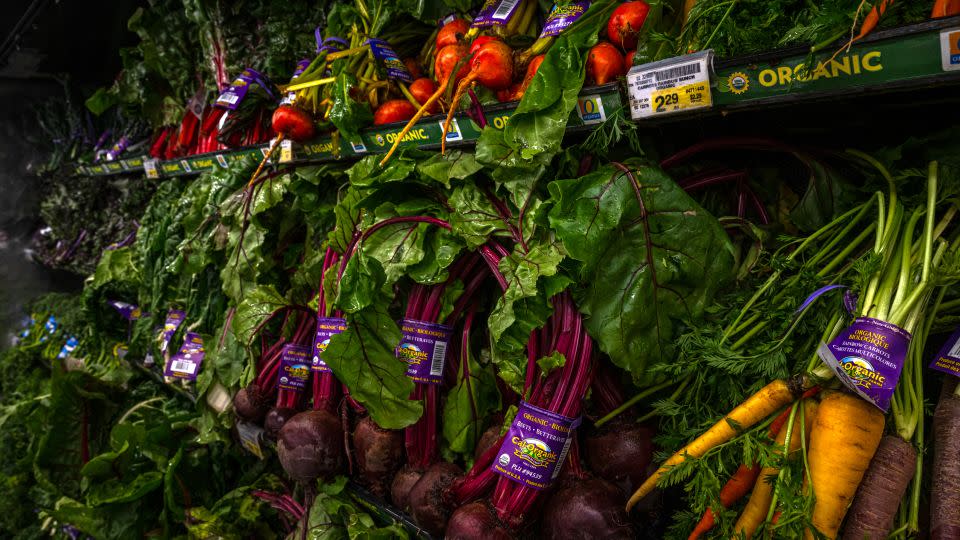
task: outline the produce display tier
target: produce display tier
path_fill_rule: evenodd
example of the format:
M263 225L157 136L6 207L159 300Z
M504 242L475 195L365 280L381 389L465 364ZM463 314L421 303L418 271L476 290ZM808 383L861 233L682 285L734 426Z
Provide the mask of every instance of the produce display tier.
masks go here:
M273 162L315 163L340 159L352 159L368 154L386 154L406 123L401 122L366 129L361 133L362 141L339 141L339 149L334 148L335 140L328 136L303 144L293 143L287 156L281 148L274 152ZM569 133L588 130L605 120L607 114L618 109L625 103L618 82L584 88L576 109L572 114L567 127ZM218 164L223 166L250 156L260 159L268 152L269 144L238 150L203 154L155 163L158 177L171 177L196 174L211 170ZM440 149L444 114L428 116L412 128L401 144L401 148L417 147L425 150ZM454 148L473 145L479 137L482 129L480 123L465 112L456 115L447 136L447 147ZM102 176L142 171L147 157L77 167L77 175ZM483 121L497 129L503 129L518 106L518 101L483 108Z
M837 44L818 52L818 65L812 71L804 68L810 51L803 48L786 49L726 60L714 60L710 76L712 105L663 117L672 120L710 113L789 105L794 103L900 90L921 90L935 85L960 84L960 15L877 32L828 59L825 53L838 48ZM363 130L360 141L342 141L327 136L305 144L293 144L287 152L277 151L275 161L309 164L387 152L404 126L402 122ZM607 114L626 103L620 82L585 89L567 127L572 132L586 130L604 121ZM268 145L239 150L204 154L156 163L157 177L169 177L197 174L248 156L261 157L268 151ZM420 121L406 136L400 147L417 147L427 150L439 148L444 115L435 115ZM449 148L474 144L481 133L480 119L460 112L446 137ZM102 176L142 171L147 158L142 156L102 164L77 166L77 175ZM519 104L515 102L484 108L482 120L498 129L505 127ZM641 121L660 120L660 115Z

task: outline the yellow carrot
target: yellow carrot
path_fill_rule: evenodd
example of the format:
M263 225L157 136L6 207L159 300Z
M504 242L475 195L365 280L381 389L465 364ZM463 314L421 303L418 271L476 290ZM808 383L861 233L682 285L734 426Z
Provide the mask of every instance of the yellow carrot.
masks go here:
M688 457L699 458L711 449L733 438L742 430L747 429L793 401L798 389L796 385L784 380L775 380L750 397L734 409L702 435L681 449L662 464L660 468L643 483L630 498L626 507L628 511L655 488L660 477L672 467L684 461Z
M779 473L780 468L767 466L762 469L749 499L735 526L735 530L738 534L742 532L747 539L751 538L759 527L766 519L773 496L773 482ZM817 404L814 399L803 400L804 412L804 429L808 437L813 424L817 409ZM801 439L799 431L801 427L800 423L801 415L797 413L794 420L788 455L791 455L800 448ZM782 429L774 441L780 449L784 446L787 429Z
M850 504L880 442L884 429L884 416L881 411L860 397L844 392L830 392L823 397L811 432L809 451L809 477L816 500L812 514L812 523L818 531L829 538L835 538ZM813 538L813 533L808 530L805 536L808 540Z

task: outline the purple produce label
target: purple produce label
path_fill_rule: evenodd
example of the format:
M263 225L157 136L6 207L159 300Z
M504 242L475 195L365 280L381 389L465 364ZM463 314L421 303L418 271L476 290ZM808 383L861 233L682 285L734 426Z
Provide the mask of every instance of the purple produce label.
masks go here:
M929 367L936 370L955 376L960 377L960 327L958 327L945 343Z
M138 320L142 315L141 309L135 305L120 301L114 301L108 301L108 305L112 307L125 319L129 321Z
M165 321L161 336L161 341L160 348L161 352L166 351L172 337L183 321L186 315L184 311L178 310L169 310Z
M349 42L347 40L337 37L329 37L318 43L317 54L325 51L329 53L345 50L349 46ZM317 36L319 39L319 34Z
M309 348L287 343L283 348L281 359L281 365L278 374L277 383L278 389L290 390L299 393L306 387L311 371L309 358L311 353Z
M579 418L573 419L521 402L519 409L501 445L497 460L492 465L494 472L513 481L538 490L547 489L556 478L560 471L574 437L573 433L580 422Z
M272 97L273 97L265 78L255 70L247 68L233 81L231 85L220 94L215 104L220 107L230 110L236 110L244 98L252 84L256 84L260 86Z
M311 60L307 59L299 60L296 65L295 70L291 78L291 83L298 79L310 64ZM296 92L288 92L283 98L280 103L280 105L291 105L295 100Z
M416 382L437 385L442 384L446 352L452 333L452 328L445 325L429 323L407 319L401 320L402 339L396 350L397 357L408 363L407 376Z
M199 369L205 355L202 338L198 334L191 332L187 332L184 339L184 342L177 354L173 355L167 364L164 375L168 377L174 377L189 380L195 380L199 372Z
M837 376L847 387L885 412L889 407L891 397L897 384L912 336L905 330L897 326L877 319L860 317L827 345L822 344L817 351L822 360L833 369Z
M414 80L411 74L407 69L405 65L399 58L397 54L387 42L381 39L371 38L364 43L369 45L374 56L384 67L387 73L389 79L402 81L411 84Z
M481 28L506 25L509 21L517 12L522 0L486 0L477 15L473 20L472 27Z
M587 0L574 2L564 6L559 6L555 5L545 21L543 29L540 38L558 35L576 21L586 12L589 7L591 2Z
M322 355L329 344L331 337L341 333L347 329L345 319L337 318L318 317L317 326L313 350L312 365L312 370L316 372L330 372L331 370L322 359Z

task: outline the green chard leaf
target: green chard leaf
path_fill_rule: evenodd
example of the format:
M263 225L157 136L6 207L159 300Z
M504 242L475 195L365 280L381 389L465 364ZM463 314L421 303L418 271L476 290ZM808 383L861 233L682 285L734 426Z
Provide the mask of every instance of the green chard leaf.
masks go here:
M381 304L377 303L369 308L347 315L347 330L333 337L324 353L324 359L337 378L349 388L351 396L364 406L378 425L386 429L400 429L415 423L423 413L422 403L407 400L414 387L413 381L406 375L407 365L396 357L395 350L401 339L400 329Z
M638 179L638 195L627 174L611 164L581 178L551 182L549 189L556 204L549 214L549 221L570 257L579 262L579 287L575 294L579 308L585 313L588 330L615 364L631 372L636 380L644 380L649 362L669 362L674 351L678 324L696 322L717 291L732 276L733 248L720 224L659 169L646 164L627 164ZM643 211L638 203L642 199Z

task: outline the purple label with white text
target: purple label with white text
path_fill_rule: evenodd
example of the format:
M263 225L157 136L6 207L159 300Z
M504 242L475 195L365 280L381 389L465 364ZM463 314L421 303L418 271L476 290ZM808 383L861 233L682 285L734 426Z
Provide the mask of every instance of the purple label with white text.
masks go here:
M502 26L507 24L510 20L518 11L517 7L521 4L522 0L486 0L477 15L474 19L471 26L477 28L484 28L494 26Z
M905 330L895 325L874 318L860 317L827 345L822 345L818 351L822 360L833 369L837 376L847 387L885 412L889 409L889 404L900 375L912 336Z
M177 354L173 355L167 364L164 375L168 377L182 378L188 380L196 380L200 366L205 356L205 352L202 339L199 334L192 332L187 332L184 338L184 342Z
M310 348L291 344L285 344L282 351L280 370L278 372L277 385L279 389L290 390L299 393L305 388L311 372L310 363Z
M70 336L62 348L57 357L59 359L65 359L76 349L79 344L79 342L77 338L73 336Z
M943 346L929 367L936 370L955 376L960 377L960 327L958 327L948 339Z
M582 1L574 2L564 6L559 6L555 5L546 19L540 36L541 38L558 35L576 21L586 12L590 5L590 1L584 0Z
M138 306L120 301L108 301L108 305L112 306L125 320L132 321L139 319L142 315L141 310Z
M346 330L346 319L330 317L318 317L316 332L313 350L312 365L312 370L316 372L330 372L331 370L322 359L322 355L329 344L331 336L341 333Z
M392 48L389 43L381 39L370 38L364 43L369 45L373 56L382 64L386 71L389 79L402 81L407 83L411 83L415 80L407 69L405 65Z
M169 345L170 340L183 321L186 315L184 311L171 309L168 312L161 335L161 341L160 348L161 352L166 351Z
M574 431L580 422L579 418L568 418L553 412L533 406L522 401L516 415L503 441L497 457L492 466L494 472L513 481L537 490L547 489L557 477L560 471L574 437Z
M407 376L416 382L435 385L442 384L447 349L452 333L452 328L444 325L405 319L401 321L402 339L396 350L397 357L408 363Z
M236 110L248 92L251 85L256 84L262 87L267 93L272 95L266 82L264 77L256 71L250 68L246 68L219 96L215 104L220 107L230 110Z

